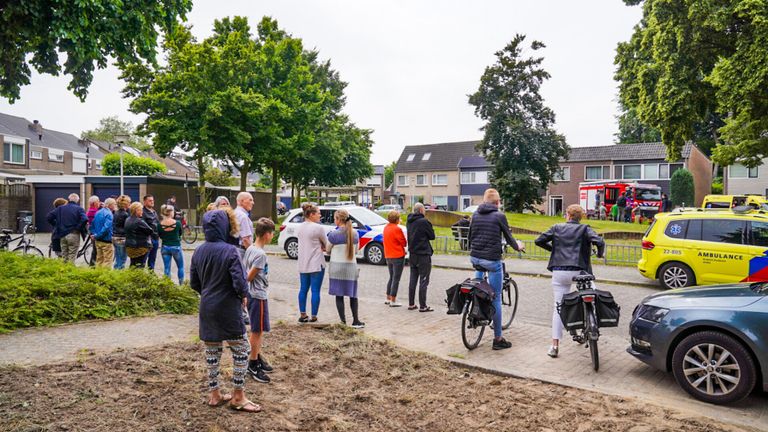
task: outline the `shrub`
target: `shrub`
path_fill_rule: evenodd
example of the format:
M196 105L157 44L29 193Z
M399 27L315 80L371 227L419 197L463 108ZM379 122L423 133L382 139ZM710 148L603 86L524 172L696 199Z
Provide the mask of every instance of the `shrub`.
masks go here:
M723 178L721 177L715 177L712 182L711 189L711 193L714 194L722 194L724 189Z
M670 180L670 186L671 192L670 196L673 206L680 206L684 204L688 206L694 206L694 182L693 175L686 169L682 168L675 171Z
M125 176L149 176L157 174L165 174L167 170L166 166L162 163L151 158L145 157L135 156L129 153L123 153L123 172ZM110 176L120 176L120 153L110 153L104 157L102 164L103 166L103 174Z
M59 260L29 257L8 253L0 253L0 274L4 275L0 282L0 332L6 332L17 328L57 324L98 318L103 319L155 313L169 313L186 314L196 312L198 304L198 295L187 286L177 286L169 280L144 270L127 270L115 271L110 269L77 267Z

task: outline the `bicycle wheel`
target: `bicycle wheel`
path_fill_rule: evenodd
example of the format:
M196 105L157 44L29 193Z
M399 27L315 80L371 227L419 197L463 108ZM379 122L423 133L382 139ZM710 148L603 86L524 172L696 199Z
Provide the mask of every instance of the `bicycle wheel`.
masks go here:
M193 244L197 239L197 231L193 229L188 225L183 228L182 234L182 238L185 243L189 244Z
M506 283L502 290L502 329L506 330L510 327L516 313L518 298L518 288L516 282L510 278L508 284Z
M38 248L34 246L28 245L23 245L15 247L12 252L17 254L44 257L43 252Z
M89 240L87 240L87 242L83 248L78 252L78 256L83 256L84 260L88 265L92 265L92 251L94 247L93 243Z
M483 335L486 326L475 325L469 314L472 308L472 300L468 300L465 304L461 322L462 327L461 332L463 343L468 350L471 350L477 347Z
M594 307L588 309L587 321L587 329L586 334L591 356L594 371L597 372L599 369L599 355L597 342L599 337L597 322L595 314Z

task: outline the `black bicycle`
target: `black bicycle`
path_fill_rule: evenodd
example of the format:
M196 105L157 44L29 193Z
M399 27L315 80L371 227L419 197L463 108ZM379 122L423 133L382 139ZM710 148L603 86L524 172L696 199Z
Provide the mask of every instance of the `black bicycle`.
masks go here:
M18 254L25 255L30 255L42 257L44 256L43 252L38 248L32 244L33 240L26 235L33 232L36 230L34 226L29 225L25 225L20 236L12 238L10 229L2 229L2 234L0 234L0 250L8 251L12 242L19 240L18 245L13 249L11 251Z
M593 288L592 283L595 279L594 275L586 274L582 274L573 277L577 290L572 297L580 299L580 303L582 308L581 323L564 322L566 328L574 326L580 327L580 332L575 328L570 330L573 340L580 344L584 344L589 348L593 367L596 372L599 370L599 356L598 341L600 334L599 330L600 326L597 313L597 293Z
M89 265L93 264L93 251L94 245L90 235L87 235L77 253L75 260L75 262L78 258L83 257L84 261ZM54 258L59 257L53 252L52 245L49 245L48 252L48 258Z
M462 294L466 300L462 311L461 328L462 341L467 349L472 350L478 346L484 333L486 325L493 327L492 320L485 320L474 318L472 312L474 307L475 297L474 290L478 289L474 283L472 284L462 284L460 289ZM502 296L501 300L502 306L502 329L506 330L509 328L515 316L518 302L518 286L506 270L506 266L502 262L503 279L503 283L501 292ZM488 270L480 266L474 265L477 271L485 273L483 280L487 281L487 276Z
M182 239L185 243L189 244L193 244L197 241L198 235L198 227L196 226L189 225L185 213L181 211L182 233Z

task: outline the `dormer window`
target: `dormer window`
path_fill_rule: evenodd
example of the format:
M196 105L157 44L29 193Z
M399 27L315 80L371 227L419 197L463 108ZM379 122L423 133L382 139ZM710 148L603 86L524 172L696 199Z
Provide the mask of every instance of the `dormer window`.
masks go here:
M428 161L430 159L431 155L431 154L429 151L422 156L422 161Z
M416 155L414 154L409 154L407 158L408 163L409 162L413 161Z

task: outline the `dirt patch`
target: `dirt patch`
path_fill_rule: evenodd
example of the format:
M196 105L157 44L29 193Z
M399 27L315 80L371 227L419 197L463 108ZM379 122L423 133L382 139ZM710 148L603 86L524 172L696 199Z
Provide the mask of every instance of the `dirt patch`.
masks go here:
M163 431L268 431L276 430L355 431L421 430L426 431L506 430L545 431L646 431L683 430L688 431L751 430L727 425L637 401L528 380L505 378L464 369L432 356L405 351L385 342L336 326L325 329L279 325L266 339L265 355L276 368L269 386L249 380L246 389L251 399L263 405L265 411L256 415L205 406L205 367L200 343L180 343L144 350L125 351L97 357L84 351L78 361L33 368L0 368L0 429L14 431L73 431L88 430ZM225 351L222 382L230 389L231 357Z

